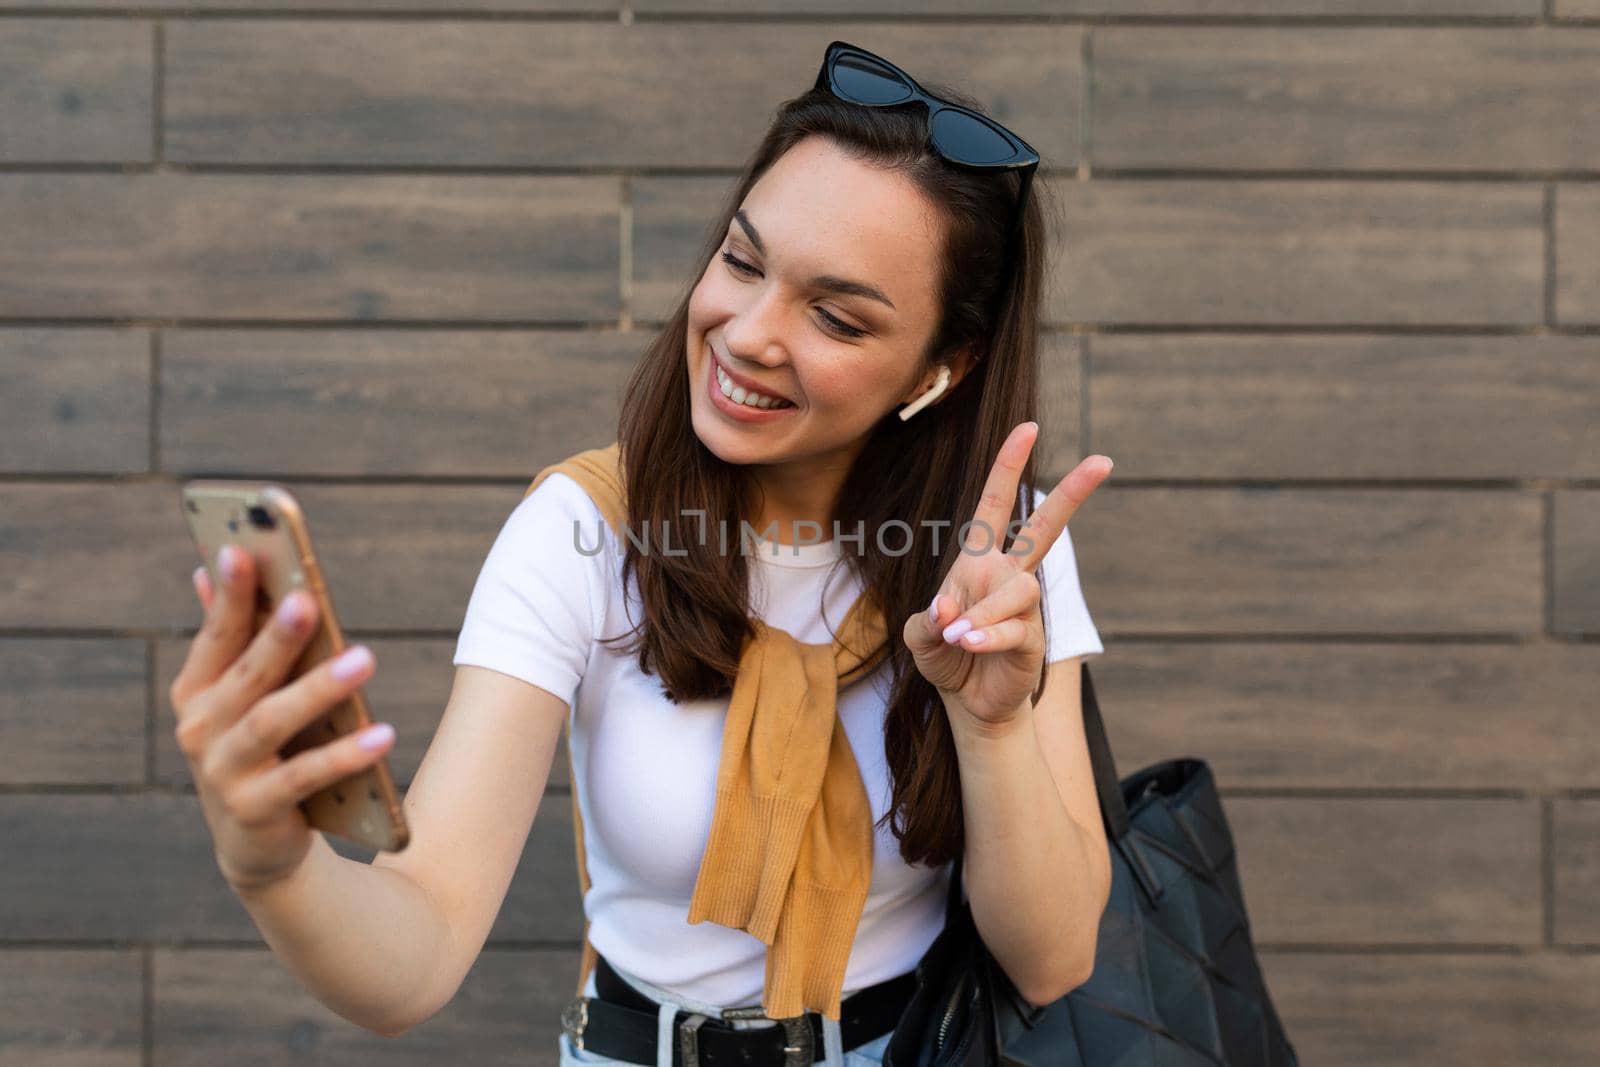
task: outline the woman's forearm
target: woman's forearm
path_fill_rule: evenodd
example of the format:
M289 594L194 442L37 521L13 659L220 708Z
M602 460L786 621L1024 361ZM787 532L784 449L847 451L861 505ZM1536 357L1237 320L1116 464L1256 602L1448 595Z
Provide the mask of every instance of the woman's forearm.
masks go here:
M1092 968L1102 902L1095 886L1089 836L1074 820L1063 803L1035 736L1032 706L1026 706L1005 730L955 729L961 783L966 841L964 872L974 920L988 949L1025 998L1036 1004L1050 1003L1081 983ZM953 724L962 722L963 710L947 708Z
M443 976L453 974L451 933L447 922L421 885L399 871L341 857L318 832L308 855L291 879L259 890L235 891L273 952L312 995L347 1021L386 1036L396 1035L430 1016L451 994L435 987Z

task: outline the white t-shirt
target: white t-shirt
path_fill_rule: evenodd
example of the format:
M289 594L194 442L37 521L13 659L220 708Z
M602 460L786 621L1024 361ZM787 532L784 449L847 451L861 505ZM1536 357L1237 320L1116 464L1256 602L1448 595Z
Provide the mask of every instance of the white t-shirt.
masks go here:
M556 472L519 503L504 524L486 558L469 601L453 661L490 668L548 690L570 704L569 740L591 884L583 903L593 947L623 971L689 998L724 1007L758 1003L763 989L767 946L747 931L685 919L711 826L727 698L673 704L662 695L660 678L639 672L636 658L595 640L624 633L643 617L636 583L630 582L626 604L621 585L622 543L585 491L568 476ZM847 966L843 996L911 970L942 928L951 864L937 869L906 865L887 826L877 829L872 879ZM841 544L832 540L808 546L765 541L751 551L752 611L805 643L832 640L817 605ZM889 693L888 663L838 693L837 707L868 792L873 820L883 817L891 798L881 730ZM1049 661L1104 652L1081 593L1070 536L1063 531L1042 562ZM847 564L839 564L825 593L826 619L836 629L862 588ZM730 552L737 544L736 523L728 523ZM708 543L718 544L715 523L707 531ZM846 540L844 551L864 550Z

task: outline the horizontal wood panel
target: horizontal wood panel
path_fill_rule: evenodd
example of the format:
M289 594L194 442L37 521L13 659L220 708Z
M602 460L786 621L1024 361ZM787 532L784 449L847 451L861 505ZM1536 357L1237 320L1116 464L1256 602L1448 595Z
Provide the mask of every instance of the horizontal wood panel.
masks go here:
M166 34L165 151L173 161L273 164L387 164L636 167L739 167L768 126L778 102L809 90L833 31L824 25L795 24L776 36L763 26L640 22L458 23L443 33L431 22L193 20L171 24ZM1054 167L1077 165L1081 29L1064 26L855 24L850 28L850 41L881 54L906 57L921 82L949 81L975 96L999 121L1018 130Z
M1562 183L1555 189L1555 242L1554 251L1555 273L1555 312L1557 321L1565 324L1580 325L1600 322L1600 187Z
M528 12L543 15L593 12L598 14L620 10L621 0L0 0L0 9L55 9L172 14L197 13L294 13L325 14L330 11L362 13L415 12L432 14L443 12L452 16L463 15ZM1487 3L1495 0L1392 0L1398 3Z
M1535 16L1540 12L1538 0L986 0L981 9L981 15L1015 14L1024 15L1044 14L1122 16L1168 16L1188 19L1246 16L1277 18L1312 16ZM844 14L869 13L979 15L980 10L971 0L745 0L635 0L630 6L639 13L663 12L721 14Z
M1600 898L1600 799L1557 798L1552 802L1554 877L1554 938L1558 943L1600 945L1600 911L1595 907Z
M1522 645L1138 641L1123 643L1091 666L1110 743L1123 777L1152 763L1185 755L1207 760L1223 789L1479 789L1548 791L1600 787L1600 731L1595 730L1595 693L1600 692L1600 646L1543 642Z
M1232 797L1224 793L1225 811L1234 835L1243 893L1256 943L1353 945L1408 944L1538 945L1541 939L1540 813L1537 799L1295 797Z
M589 320L614 318L618 308L618 179L611 177L398 176L0 173L0 316L343 320Z
M141 329L38 329L0 328L0 364L5 376L5 389L0 391L0 471L34 473L130 473L150 471L151 342L149 332Z
M0 795L0 839L7 843L8 862L0 868L0 926L12 944L34 940L128 939L260 942L260 933L217 869L214 844L196 796L189 794L144 793L140 794ZM538 940L576 943L583 933L569 799L550 793L543 800L489 939ZM329 836L346 858L369 862L373 852Z
M143 997L142 950L130 947L114 949L0 949L0 1067L142 1067Z
M1328 27L1259 28L1235 27L1103 27L1094 33L1093 143L1089 152L1096 167L1135 168L1478 170L1507 171L1593 169L1600 161L1600 120L1591 104L1600 89L1600 36L1541 27L1521 29L1348 28Z
M153 158L154 135L155 37L153 24L147 21L68 20L39 18L0 21L0 164L30 161L54 163L147 162Z
M1552 630L1568 635L1600 633L1600 490L1563 490L1552 494L1552 540L1553 562L1552 597Z
M532 477L543 466L582 448L603 446L614 440L622 386L652 334L643 331L195 330L163 332L159 420L161 465L166 470L227 472L228 476L269 475Z
M358 1062L431 1067L445 1062L556 1067L560 1012L575 990L581 957L576 947L486 950L464 980L459 994L431 1019L398 1037L385 1037L343 1019L307 993L266 949L161 948L153 952L154 1044L163 1067L210 1067L223 1063L292 1063L306 1067L341 1067Z
M1556 953L1443 953L1389 954L1264 952L1263 969L1280 1015L1303 1064L1325 1067L1410 1067L1417 1064L1446 1063L1463 1067L1505 1067L1510 1064L1577 1065L1588 1063L1600 1038L1600 956Z
M1116 476L1170 478L1371 478L1375 479L1592 478L1600 474L1600 337L1343 336L1264 336L1244 334L1109 334L1088 339L1094 448L1116 459Z
M1067 218L1045 316L1050 320L1114 324L1511 325L1542 322L1544 269L1543 194L1538 186L1510 183L1438 182L1108 180L1058 183Z
M1087 603L1100 632L1156 635L1532 634L1542 630L1542 504L1538 494L1512 491L1116 488L1114 476L1072 520L1072 535Z
M135 785L145 781L146 693L146 642L128 638L8 638L0 641L0 722L0 786L93 783Z
M452 665L456 639L351 638L349 642L369 645L377 665L362 689L362 695L374 720L394 724L397 737L387 758L390 770L403 790L409 786L443 716L457 668ZM193 777L175 739L176 713L167 697L171 685L183 666L192 639L157 641L155 691L158 701L154 742L156 781L162 785L192 787ZM547 785L566 788L570 783L565 731L553 756ZM550 803L566 804L566 797L560 796Z
M978 9L971 0L669 0L635 0L626 6L638 14L675 13L743 15L783 15L878 14L904 16L939 14L989 18L995 15L1128 15L1194 18L1250 16L1290 18L1336 15L1375 17L1533 17L1541 14L1540 0L994 0ZM322 11L331 8L344 12L447 12L457 14L533 12L543 14L616 11L621 0L0 0L0 9L68 9L160 13L257 11L278 12ZM1579 14L1593 0L1556 0L1558 13Z

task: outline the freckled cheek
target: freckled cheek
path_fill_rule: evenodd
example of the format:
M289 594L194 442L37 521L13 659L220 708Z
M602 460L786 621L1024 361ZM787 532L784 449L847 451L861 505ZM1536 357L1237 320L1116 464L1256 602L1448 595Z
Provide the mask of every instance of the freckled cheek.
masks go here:
M841 364L824 368L813 368L801 378L808 405L816 408L846 410L875 407L890 402L893 383L873 375L867 367Z

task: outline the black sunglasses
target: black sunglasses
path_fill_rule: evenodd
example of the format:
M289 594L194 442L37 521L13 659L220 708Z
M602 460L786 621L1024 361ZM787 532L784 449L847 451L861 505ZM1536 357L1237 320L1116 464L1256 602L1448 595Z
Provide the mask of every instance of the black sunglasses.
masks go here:
M876 108L918 101L926 105L931 147L950 163L977 169L1021 170L1021 182L1013 214L1012 233L1020 225L1031 182L1040 160L1038 153L1016 134L981 114L926 92L908 74L882 57L838 39L829 44L815 85L850 103Z

